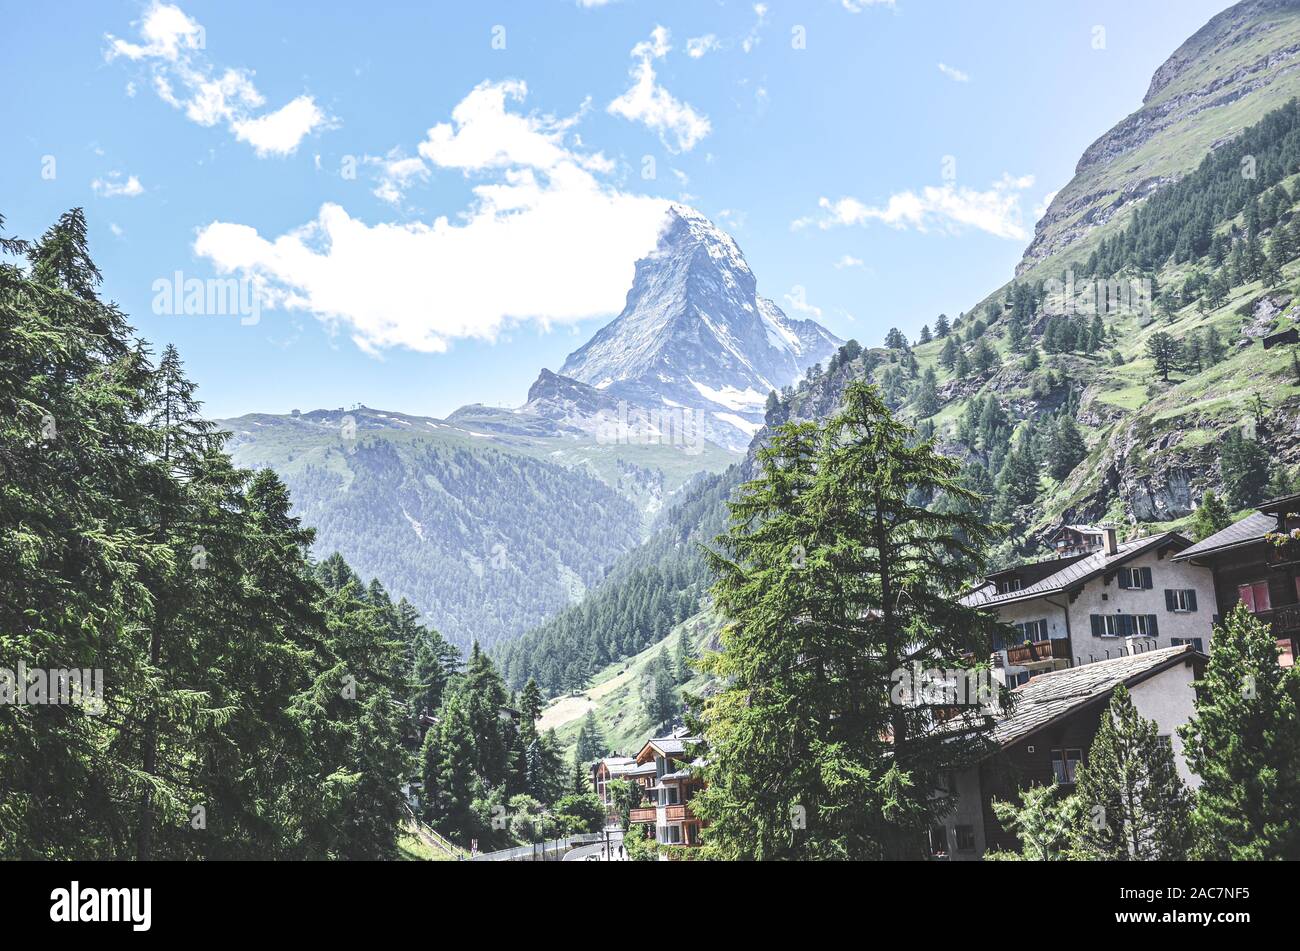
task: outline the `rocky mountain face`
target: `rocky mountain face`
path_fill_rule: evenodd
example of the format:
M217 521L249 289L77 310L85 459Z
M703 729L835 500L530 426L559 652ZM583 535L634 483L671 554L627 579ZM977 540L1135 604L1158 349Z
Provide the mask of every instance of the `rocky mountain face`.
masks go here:
M761 424L767 393L793 383L807 367L827 359L842 342L814 321L790 319L772 300L758 296L754 276L734 240L693 209L674 204L655 252L637 263L634 281L622 313L564 361L559 374L595 389L616 404L623 402L631 413L661 414L673 410L690 413L689 424L698 425L709 440L734 451L743 451ZM555 391L556 383L544 375L537 385ZM562 399L576 395L572 388Z
M1073 179L1059 191L1035 229L1035 234L1016 273L1025 274L1051 259L1053 268L1064 264L1067 251L1086 254L1093 231L1113 220L1125 218L1143 198L1194 169L1204 156L1300 92L1300 0L1246 0L1217 15L1180 46L1155 73L1141 107L1093 143L1081 156Z

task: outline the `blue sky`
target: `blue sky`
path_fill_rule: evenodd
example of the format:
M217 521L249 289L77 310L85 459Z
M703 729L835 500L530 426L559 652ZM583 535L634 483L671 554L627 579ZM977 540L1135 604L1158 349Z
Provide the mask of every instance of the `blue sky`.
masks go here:
M753 0L540 0L312 5L181 0L177 5L103 1L11 8L0 44L12 82L0 110L7 147L0 151L0 207L10 232L35 237L67 207L85 206L106 296L118 302L148 341L177 343L212 416L363 404L440 416L469 401L518 405L542 365L552 368L620 309L636 256L651 246L665 200L689 202L736 236L764 293L794 316L815 316L837 334L874 344L895 324L911 335L942 310L953 316L1008 278L1028 241L1044 198L1067 182L1084 147L1139 104L1154 69L1225 1L1138 2ZM166 314L156 299L178 271L183 280L248 275L268 301L256 316Z

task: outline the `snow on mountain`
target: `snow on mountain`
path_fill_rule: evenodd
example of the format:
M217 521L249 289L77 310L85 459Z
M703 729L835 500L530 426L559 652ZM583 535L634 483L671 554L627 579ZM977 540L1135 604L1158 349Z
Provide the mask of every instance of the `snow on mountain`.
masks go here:
M640 261L622 313L566 359L559 374L600 391L604 405L608 399L651 414L669 407L689 412L710 441L742 452L762 422L767 393L794 382L810 365L826 360L842 342L814 321L789 319L773 301L757 296L755 278L734 239L693 209L674 203L655 251Z

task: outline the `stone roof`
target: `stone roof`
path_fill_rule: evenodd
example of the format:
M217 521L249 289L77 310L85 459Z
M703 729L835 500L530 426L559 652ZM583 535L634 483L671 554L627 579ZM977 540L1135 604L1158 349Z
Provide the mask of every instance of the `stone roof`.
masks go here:
M1174 557L1181 560L1226 549L1243 544L1261 540L1267 532L1275 531L1277 526L1277 518L1273 515L1255 512L1184 550Z
M1171 540L1184 544L1188 541L1177 532L1168 532L1120 543L1114 555L1108 555L1103 549L1068 563L1059 571L1025 588L998 594L986 585L971 592L961 598L960 603L968 607L983 607L1022 601L1060 592L1077 584L1081 584Z
M1189 645L1180 645L1040 674L1012 691L1014 699L1013 712L994 727L992 739L1001 746L1006 746L1060 718L1102 698L1108 698L1116 686L1132 684L1160 670L1192 658L1204 658Z

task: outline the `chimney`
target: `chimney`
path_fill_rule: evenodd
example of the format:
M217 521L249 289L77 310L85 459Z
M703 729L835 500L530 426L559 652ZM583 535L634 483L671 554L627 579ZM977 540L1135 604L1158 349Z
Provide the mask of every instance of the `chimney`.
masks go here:
M1111 525L1102 526L1103 531L1104 545L1104 551L1107 556L1114 556L1117 552L1117 530L1115 526Z

